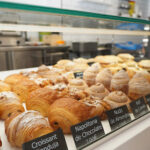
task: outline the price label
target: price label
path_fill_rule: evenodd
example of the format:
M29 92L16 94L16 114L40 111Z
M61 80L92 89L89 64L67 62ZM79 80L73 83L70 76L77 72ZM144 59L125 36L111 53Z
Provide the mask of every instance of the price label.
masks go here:
M90 66L96 62L89 62L88 65Z
M74 75L75 78L79 78L83 79L83 72L75 72Z
M105 135L101 122L99 117L95 117L80 123L71 127L72 134L76 145L77 149L79 149L79 150L93 143L99 139L103 136Z
M147 102L150 107L150 94L146 96L145 97Z
M106 115L107 113L109 123L112 130L114 130L123 126L131 121L131 117L130 117L128 109L126 105L119 107L112 110L106 112Z
M130 106L133 113L135 117L136 118L140 117L147 113L148 111L148 109L143 97L142 97L137 100L130 103Z
M65 139L63 133L61 129L58 129L58 130L48 134L35 139L31 141L27 142L22 145L23 150L68 150Z

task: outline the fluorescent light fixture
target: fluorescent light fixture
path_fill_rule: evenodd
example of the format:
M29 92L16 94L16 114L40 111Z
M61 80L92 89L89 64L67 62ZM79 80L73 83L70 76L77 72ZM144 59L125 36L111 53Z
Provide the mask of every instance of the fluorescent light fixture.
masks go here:
M112 35L133 35L138 36L136 35L143 36L150 36L150 32L146 31L133 31L123 30L109 29L105 29L99 28L101 29L91 28L86 28L74 27L70 27L54 26L49 26L35 25L19 24L6 24L0 23L0 31L18 31L35 32L59 32L63 33L78 34L90 34L97 35L101 34Z

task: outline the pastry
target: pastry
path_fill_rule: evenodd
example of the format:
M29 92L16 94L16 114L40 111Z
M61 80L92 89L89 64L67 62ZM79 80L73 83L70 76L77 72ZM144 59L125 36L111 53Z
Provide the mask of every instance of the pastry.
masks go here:
M21 103L19 98L15 93L8 91L10 92L0 92L0 119L3 119L4 120L8 118L10 114L14 113L15 112L24 112L24 108Z
M138 64L140 67L149 71L150 71L150 60L141 60Z
M0 92L7 91L11 91L11 86L8 84L2 81L0 81Z
M108 96L106 96L103 100L110 105L111 109L113 109L121 106L126 105L129 107L129 104L131 101L126 94L121 91L115 91L111 92Z
M107 118L106 113L105 112L111 109L110 105L105 102L105 101L92 98L94 99L91 98L91 97L87 97L86 99L80 101L83 103L92 108L90 114L91 117L99 116L101 120L103 120Z
M26 79L28 78L20 74L11 74L13 75L9 75L9 76L5 78L4 82L8 83L6 84L14 85L19 81L21 81L25 79Z
M117 55L119 56L117 57L119 57L125 61L129 61L134 60L134 56L130 55L132 54L125 53L121 53Z
M129 89L128 96L133 100L135 100L145 95L150 94L150 84L147 79L146 79L142 73L138 72L138 74L137 72L129 82Z
M124 70L120 70L120 71L113 75L111 82L111 86L110 87L112 91L120 91L118 90L122 91L127 94L128 92L128 87L129 77L126 71Z
M95 84L96 77L99 72L101 68L102 67L98 64L100 63L95 63L86 70L85 71L83 75L83 78L88 85L89 86L93 85L94 84Z
M70 127L73 125L80 123L80 122L90 118L90 115L91 107L88 106L74 99L70 98L62 98L57 100L49 107L48 116L49 121L52 127L55 129L61 128L62 129L64 133L70 133Z
M53 131L53 130L50 126L47 120L37 112L35 111L28 111L26 112L25 112L18 114L15 113L10 116L5 122L5 131L7 138L11 145L17 147L21 147L23 143L24 143L31 140L49 133Z
M16 93L20 98L22 102L25 102L29 97L29 93L41 87L34 82L34 81L27 79L26 80L22 80L17 82L16 84L12 86L12 91Z
M122 68L121 66L115 66L113 67L108 67L110 71L111 71L113 75L119 71L123 69Z
M102 66L103 67L113 67L117 66L117 64L122 62L124 61L120 58L116 56L112 55L105 55L107 56L103 56L99 61L99 62Z
M101 100L110 93L109 92L106 88L105 88L103 84L99 83L95 84L97 85L93 85L86 90L89 95L92 99L96 99Z
M73 59L73 62L81 64L83 63L86 64L87 63L87 59L83 58L75 58L77 59Z
M83 72L89 67L88 64L84 63L79 64L78 62L77 64L76 64L72 67L72 71L75 72Z
M108 69L106 68L104 69L97 74L96 79L96 83L102 83L109 91L110 89L110 82L111 84L112 75L111 71Z
M26 104L27 110L35 110L40 112L43 116L47 116L47 111L51 104L58 98L59 98L59 96L57 92L48 87L43 87L45 88L39 88L33 91L29 94L29 98L26 100Z
M86 91L85 91L88 87L86 83L83 79L75 78L77 79L73 79L69 81L68 87L69 91L69 95L73 98L74 98L78 100L80 100L86 97L87 95Z

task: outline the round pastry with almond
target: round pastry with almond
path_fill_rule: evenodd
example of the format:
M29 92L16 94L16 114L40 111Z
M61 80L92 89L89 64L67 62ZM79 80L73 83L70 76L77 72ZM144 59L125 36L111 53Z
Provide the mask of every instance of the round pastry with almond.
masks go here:
M110 89L110 85L112 77L112 75L111 71L107 68L104 69L97 74L96 79L96 83L102 83L109 91Z
M96 99L101 100L110 93L109 92L106 88L105 88L103 84L99 83L96 84L91 86L92 87L87 88L87 90L86 90L89 95L92 99Z
M99 63L95 63L86 70L85 71L83 75L83 79L84 79L88 86L90 86L94 84L95 84L97 74L98 74L101 68L100 64Z
M138 72L138 74L137 72L129 82L129 89L128 96L133 100L135 100L145 95L150 94L150 84L149 82L142 73Z
M125 105L129 106L128 105L131 101L126 94L121 91L115 91L113 92L112 92L107 96L104 98L104 101L110 105L111 109L112 109Z
M110 87L112 91L122 91L127 94L128 94L128 87L129 77L126 71L124 70L120 70L120 71L113 75L111 82L111 86Z

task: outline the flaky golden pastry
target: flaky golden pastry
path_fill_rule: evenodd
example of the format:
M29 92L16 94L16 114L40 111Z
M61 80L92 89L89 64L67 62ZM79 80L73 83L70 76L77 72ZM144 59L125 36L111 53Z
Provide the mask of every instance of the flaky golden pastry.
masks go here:
M21 147L23 143L24 143L31 140L49 133L53 131L53 130L50 126L47 120L37 112L35 111L28 111L18 114L14 114L10 116L11 117L7 119L5 123L5 131L7 138L11 145L17 147Z
M62 128L60 129L62 129L64 133L70 133L70 128L71 126L76 124L89 118L90 118L90 115L91 107L88 106L74 99L68 98L63 98L55 101L50 107L48 113L48 118L51 125L54 129Z
M137 72L131 80L130 79L129 86L129 91L128 95L131 99L135 100L141 97L142 96L149 94L150 94L150 84L147 79L146 79L142 73L138 72L138 74Z
M84 63L86 64L87 63L87 59L83 58L75 58L77 59L73 59L73 62L81 64Z
M131 101L126 94L121 91L116 91L112 92L107 96L104 98L104 101L108 103L111 107L111 109L113 109L124 105L128 105Z
M28 78L20 74L11 74L13 75L9 75L9 76L5 78L4 82L8 83L6 84L14 85L19 81L21 81L25 79L26 79Z
M129 77L126 71L124 70L120 70L120 71L113 75L111 82L111 87L110 87L112 91L118 91L116 90L121 91L122 91L127 94L128 92L128 87Z
M0 92L7 91L11 91L11 86L8 84L2 81L0 81Z
M110 90L110 85L112 77L112 74L110 70L106 68L104 69L97 74L96 79L96 83L102 83L106 88Z
M12 91L16 93L20 98L22 102L25 102L29 97L29 93L41 87L34 82L35 81L29 80L25 79L27 80L18 81L15 85L12 86Z
M85 80L89 87L90 86L92 85L95 84L96 77L99 72L101 68L102 67L98 64L100 63L95 63L86 70L85 71L83 75L83 79Z
M8 118L10 114L14 113L15 112L24 112L24 108L21 103L19 98L15 93L8 91L10 92L6 91L8 92L0 92L0 119L3 119L4 120Z
M52 88L45 87L44 88L40 88L33 91L29 94L29 98L26 100L26 104L27 110L35 110L40 112L43 116L47 116L47 112L51 104L58 98L59 98L59 96L57 92L56 91L51 89Z

